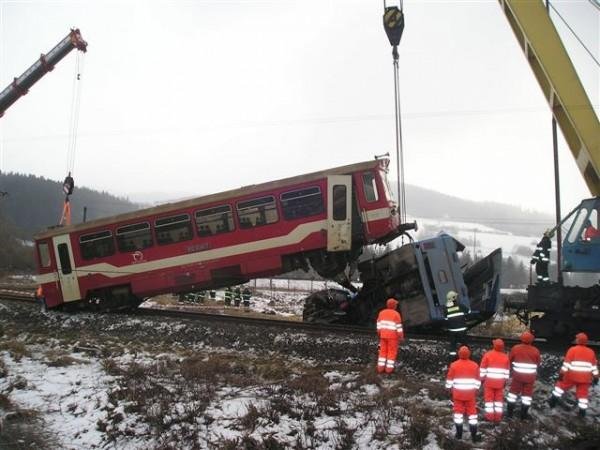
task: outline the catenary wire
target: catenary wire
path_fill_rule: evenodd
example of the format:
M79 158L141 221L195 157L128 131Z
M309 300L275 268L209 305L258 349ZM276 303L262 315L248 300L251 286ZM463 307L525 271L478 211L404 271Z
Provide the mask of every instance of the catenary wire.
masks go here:
M600 63L595 57L585 44L575 32L569 24L553 5L553 4L549 2L549 5L552 9L558 16L565 25L571 32L573 35L589 55L596 64L596 65L600 67ZM594 6L598 7L598 5Z

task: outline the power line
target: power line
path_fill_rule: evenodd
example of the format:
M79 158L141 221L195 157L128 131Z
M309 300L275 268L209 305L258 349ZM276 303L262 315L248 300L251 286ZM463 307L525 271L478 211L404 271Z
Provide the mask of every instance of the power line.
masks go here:
M549 1L548 3L549 5L571 32L581 45L586 51L596 64L600 67L600 63L575 32L554 6ZM598 8L600 7L595 1L591 3Z

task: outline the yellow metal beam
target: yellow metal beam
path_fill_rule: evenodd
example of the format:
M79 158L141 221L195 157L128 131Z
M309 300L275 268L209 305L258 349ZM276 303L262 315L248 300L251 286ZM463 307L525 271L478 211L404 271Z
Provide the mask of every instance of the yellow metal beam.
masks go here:
M498 0L501 6L548 102L589 189L594 196L600 196L600 124L565 48L541 0Z

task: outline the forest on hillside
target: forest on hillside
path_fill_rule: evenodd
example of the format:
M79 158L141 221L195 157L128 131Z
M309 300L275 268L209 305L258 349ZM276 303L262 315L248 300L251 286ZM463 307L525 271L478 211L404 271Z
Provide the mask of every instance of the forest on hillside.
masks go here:
M7 192L0 197L0 271L24 270L29 271L34 270L32 239L34 234L59 223L63 206L62 183L31 175L9 173L0 175L0 192ZM76 186L71 202L73 222L82 222L84 207L87 207L87 219L89 220L139 209L140 205L135 204L125 199L116 197L106 192L99 192L83 187Z

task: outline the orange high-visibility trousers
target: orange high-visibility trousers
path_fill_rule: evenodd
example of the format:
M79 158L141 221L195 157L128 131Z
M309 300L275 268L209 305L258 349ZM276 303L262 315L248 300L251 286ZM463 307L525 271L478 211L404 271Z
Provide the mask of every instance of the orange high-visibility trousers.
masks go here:
M485 415L485 419L489 421L500 422L502 417L503 410L503 406L504 388L493 388L484 386L484 397Z
M390 339L380 338L379 349L379 355L377 369L378 373L386 372L387 373L392 373L394 369L398 351L398 347L399 341L397 338Z

